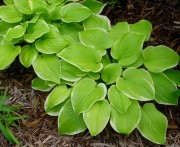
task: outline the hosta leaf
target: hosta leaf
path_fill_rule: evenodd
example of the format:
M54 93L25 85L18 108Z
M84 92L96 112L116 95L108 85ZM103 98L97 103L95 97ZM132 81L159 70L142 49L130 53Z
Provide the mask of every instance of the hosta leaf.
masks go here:
M126 69L123 74L123 78L120 78L117 82L116 84L118 89L119 90L125 94L127 96L133 99L142 101L146 101L150 100L155 99L155 93L154 84L152 79L150 75L146 70L142 69L128 68L130 69Z
M117 79L121 76L122 70L122 66L118 63L112 63L104 67L101 73L101 77L104 82L106 82L106 84L111 84L115 82L116 82Z
M103 30L109 31L111 28L110 20L105 16L101 15L93 14L91 14L91 16L85 20L83 21L83 25L85 29L92 29L96 28L94 29L98 28L105 29Z
M129 24L126 22L119 22L114 26L113 27L110 31L109 34L113 41L114 42L118 41L117 40L121 39L122 36L126 33L130 31Z
M166 138L166 132L168 121L167 123L167 118L160 112L155 108L154 104L150 103L146 103L141 110L141 117L140 121L138 125L138 129L143 136L153 142L159 144L165 144Z
M102 58L101 63L104 65L102 66L106 66L111 63L111 60L108 54L105 54Z
M0 45L1 45L5 44L3 43L4 37L0 35Z
M0 18L6 22L11 23L16 23L21 21L22 19L22 15L14 5L9 5L5 6L0 6Z
M8 30L4 37L5 37L6 40L10 42L14 39L22 37L25 33L26 31L26 26L24 25L18 25L13 28L8 29Z
M67 4L64 6L62 8L60 12L60 13L62 17L62 21L69 23L72 22L80 22L89 17L91 13L90 9L80 4L76 3L71 3Z
M108 98L110 103L119 113L124 114L125 114L128 108L131 104L131 99L118 90L116 86L114 85L113 85L109 88L108 93Z
M83 79L77 82L72 91L71 99L73 108L75 112L75 113L79 114L88 110L96 101L103 100L105 98L107 89L106 90L106 86L102 83L101 83L97 85L95 81L91 79L87 78L85 79Z
M14 0L3 0L4 4L9 5L13 5L14 4Z
M176 83L176 85L180 87L180 71L178 70L170 69L168 70L167 70L164 72L169 79Z
M98 73L90 72L86 75L89 77L94 80L96 80L100 79L100 74Z
M27 15L31 15L32 13L30 6L30 2L31 4L30 0L14 0L14 4L18 9L20 12Z
M47 0L48 3L52 3L53 4L58 5L64 2L64 0Z
M131 104L126 111L126 113L122 114L113 107L112 106L111 113L110 123L112 127L116 132L126 134L130 134L137 126L139 122L141 115L141 110L139 105L138 102L133 100Z
M83 72L75 66L70 64L67 62L63 60L60 60L61 68L61 79L71 82L74 82L80 79L81 77L87 75L85 74L87 73Z
M142 55L140 55L140 58L139 56L138 60L131 64L127 66L124 67L128 68L133 67L137 68L142 66L144 63L144 61Z
M105 30L101 29L89 29L91 30L86 30L79 33L79 36L80 40L84 45L89 46L93 46L100 50L102 54L103 52L104 54L105 49L107 49L111 47L112 43L112 41L108 34Z
M45 111L50 113L51 115L54 114L49 112L51 112L51 108L52 109L65 101L68 97L70 93L70 89L68 89L66 85L59 85L55 87L47 97L45 103Z
M23 46L22 49L22 50L19 56L19 61L20 59L21 64L27 68L31 66L32 64L36 59L38 55L38 51L37 50L34 46L26 45L27 46Z
M82 114L78 115L76 115L72 107L71 101L69 99L64 106L62 108L59 114L58 121L58 130L60 134L64 134L71 135L77 134L84 131L87 128L84 122Z
M106 4L98 1L96 0L85 0L80 4L82 4L90 9L91 11L92 12L96 14L100 14L105 6L106 6Z
M57 5L59 6L55 6L53 10L52 8L52 10L48 12L48 18L52 20L60 20L62 18L60 14L60 13L62 6L63 5Z
M49 32L50 30L48 25L44 20L40 19L39 18L35 24L29 24L28 29L27 27L27 32L29 33L25 34L24 38L27 42L32 43L37 39L43 35Z
M155 98L156 96L155 100L159 103L162 104L166 104L166 105L170 104L171 105L177 105L178 103L178 96L174 95L174 93L177 89L177 88L174 82L168 79L166 75L162 73L150 73L152 78L154 82L155 90Z
M137 61L141 54L143 45L144 36L141 34L136 33L132 32L127 32L129 33L124 34L119 40L114 43L112 47L111 54L113 58L119 60L119 63L124 66L127 66Z
M1 25L0 30L0 35L5 35L7 31L11 28L15 27L15 24L4 22L6 21L0 20L0 27Z
M102 68L102 64L100 63L102 56L101 58L101 53L96 49L92 47L87 47L80 44L75 44L71 46L67 48L66 48L57 55L67 62L77 67L82 70L82 71L87 72L91 71L96 72L100 71Z
M0 45L0 56L1 54L0 63L0 70L2 70L6 68L15 60L16 56L19 56L17 55L21 52L21 48L20 46L16 46L16 48L14 45L10 44L3 44L5 45Z
M161 46L152 47L154 46L147 47L143 52L144 63L147 69L152 72L161 72L167 69L174 67L178 64L179 60L179 57L177 53L168 47L160 45Z
M134 24L129 24L130 30L130 31L140 33L144 35L145 37L145 41L149 41L148 40L151 34L152 29L152 25L149 21L145 20L141 20L136 23Z
M29 2L30 7L31 11L32 11L37 14L46 13L48 8L48 6L46 2L41 0L35 0L31 1L33 0L28 0Z
M109 120L110 116L111 108L107 100L101 100L103 101L99 101L94 104L88 111L83 113L83 118L91 135L94 136L95 136L101 132L106 126Z
M33 62L33 67L35 72L41 79L54 82L58 84L60 83L60 76L61 70L60 63L58 57L57 57L53 55L49 55L41 54L43 55L38 55L38 56L34 63Z
M51 90L53 87L46 84L46 81L43 80L38 77L36 77L36 78L32 80L31 85L31 86L33 89L47 92Z
M62 50L67 44L66 40L63 37L55 26L51 25L49 25L50 31L44 35L38 40L35 43L35 45L38 51L45 54L53 54L58 52Z

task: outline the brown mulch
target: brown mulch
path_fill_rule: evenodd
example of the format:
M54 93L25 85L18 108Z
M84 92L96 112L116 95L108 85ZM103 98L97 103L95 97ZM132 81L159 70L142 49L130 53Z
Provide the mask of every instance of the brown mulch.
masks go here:
M31 89L31 81L35 75L31 69L25 69L20 66L18 62L17 62L4 72L0 72L0 79L5 89L5 85L9 88L9 92L11 104L17 104L22 106L18 113L20 115L25 115L29 116L28 118L17 122L18 128L11 128L11 129L24 147L59 147L57 146L87 147L91 146L94 147L145 147L160 147L143 138L136 129L131 135L125 135L119 134L112 130L109 125L102 133L95 137L91 137L88 131L74 136L59 136L57 132L57 117L49 117L44 111L44 102L48 93L42 93ZM113 25L119 21L127 21L130 23L134 23L141 19L146 19L152 22L153 26L153 31L150 40L146 45L157 45L162 44L170 47L180 54L180 4L176 3L177 0L140 0L130 0L126 2L122 0L117 2L114 6L112 4L107 6L103 12L103 14L108 15ZM158 105L158 109L167 116L169 123L167 134L167 141L165 146L170 147L180 147L180 105L176 106L163 106ZM0 147L6 147L11 146L0 132ZM174 1L174 4L171 3Z

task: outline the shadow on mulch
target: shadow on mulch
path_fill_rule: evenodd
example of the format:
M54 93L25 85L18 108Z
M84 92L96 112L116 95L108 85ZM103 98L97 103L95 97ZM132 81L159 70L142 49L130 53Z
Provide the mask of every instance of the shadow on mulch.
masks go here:
M32 69L25 69L20 66L17 62L10 67L6 72L0 72L0 80L5 88L6 85L9 89L9 94L11 97L11 104L18 104L22 106L18 113L21 115L27 115L30 117L22 121L18 121L18 128L11 128L11 129L20 141L22 146L27 147L56 147L60 146L85 147L90 147L88 146L97 147L147 147L158 147L161 145L156 145L147 140L143 138L137 130L133 131L132 135L125 135L119 134L112 130L110 126L106 127L106 128L102 133L95 137L91 137L87 131L78 135L72 136L59 136L57 133L57 117L51 117L47 115L44 111L44 102L46 97L48 93L42 93L31 89L31 81L35 76ZM166 45L170 47L180 54L180 4L170 4L168 0L151 0L147 1L143 0L129 0L129 3L121 1L119 1L113 6L112 4L107 6L103 12L103 14L108 16L113 24L114 24L120 21L127 21L130 23L134 23L141 19L146 19L153 23L153 30L152 35L150 39L145 45ZM167 116L169 122L167 134L167 141L165 146L178 147L180 146L180 106L167 106L157 105L158 109L162 112ZM2 135L0 132L0 147L6 147L11 146Z

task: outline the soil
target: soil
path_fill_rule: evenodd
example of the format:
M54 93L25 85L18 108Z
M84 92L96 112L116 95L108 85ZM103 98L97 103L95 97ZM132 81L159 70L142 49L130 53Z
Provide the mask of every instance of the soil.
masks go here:
M6 85L9 89L9 94L11 97L9 103L21 105L18 115L26 115L29 117L21 121L17 121L17 128L10 128L22 144L19 146L30 147L56 147L60 146L75 147L128 147L150 147L152 146L157 147L161 146L152 143L146 139L142 137L138 131L135 129L131 135L125 135L119 134L112 130L110 126L107 126L103 132L95 137L91 137L88 131L74 136L59 136L57 132L57 117L49 117L44 111L44 102L48 93L44 93L37 91L31 90L31 81L35 76L35 75L32 69L26 69L21 66L17 60L8 70L0 72L0 80L5 90ZM102 13L108 16L112 23L115 24L120 21L127 21L130 23L134 23L142 19L146 19L153 23L153 31L150 40L144 45L165 45L170 47L180 55L180 4L179 0L127 0L129 1L104 0L104 2L108 2L108 4ZM169 123L167 133L167 140L164 146L169 147L180 147L180 105L176 106L171 106L157 105L157 108L167 116ZM0 147L7 147L14 145L9 144L0 132Z

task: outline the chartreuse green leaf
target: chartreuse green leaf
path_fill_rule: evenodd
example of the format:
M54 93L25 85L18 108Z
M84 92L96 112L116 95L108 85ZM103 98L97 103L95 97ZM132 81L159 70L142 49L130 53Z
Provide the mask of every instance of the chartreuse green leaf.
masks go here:
M20 59L21 64L27 68L31 66L32 64L36 59L38 55L38 51L37 50L34 46L26 45L22 47L22 50L19 56L19 61Z
M57 5L61 4L65 1L63 0L47 0L48 3L51 3Z
M81 71L80 69L73 65L68 63L69 62L63 61L65 60L60 60L61 68L61 79L71 82L74 82L80 79L81 77L86 75L87 73Z
M61 8L64 6L61 5L57 5L59 6L56 6L51 10L48 12L48 18L52 20L60 20L62 18L60 14Z
M1 54L0 63L0 70L2 70L6 68L15 60L16 56L18 56L21 51L21 47L20 46L16 46L16 48L14 45L10 44L3 44L5 45L0 45L0 56Z
M99 73L89 72L87 75L87 77L92 78L90 79L96 80L100 79L100 74Z
M22 15L14 5L10 5L4 6L5 5L1 6L0 7L0 18L6 22L11 23L16 23L21 21L22 19Z
M1 25L0 30L0 35L5 35L7 31L11 28L15 27L16 24L10 23L8 23L2 20L0 20L0 27Z
M145 49L144 50L142 54L144 59L144 64L149 71L154 72L161 72L166 70L167 69L174 67L178 64L179 61L179 57L177 53L168 47L160 45L155 47L154 46L150 46Z
M73 88L71 96L71 100L73 108L76 114L80 114L80 113L88 111L91 106L97 101L102 100L105 98L107 90L105 85L103 83L97 84L94 80L87 78L86 78L77 82Z
M111 28L110 20L105 16L101 15L93 14L91 14L90 17L89 17L85 20L83 21L83 25L85 29L92 29L96 28L94 29L98 28L105 29L103 30L109 31Z
M10 42L14 39L22 37L25 33L26 31L26 27L28 26L24 25L18 25L14 27L9 29L8 30L4 37L6 40Z
M31 86L33 89L47 92L51 90L53 87L46 84L46 81L43 80L38 77L36 77L36 78L32 80L31 85Z
M96 0L85 0L80 4L82 4L90 9L91 11L92 12L96 14L100 14L105 6L106 6L106 4L98 1Z
M110 48L112 44L112 41L108 34L105 30L101 29L88 29L90 30L85 30L79 33L79 36L80 40L82 43L83 44L87 46L93 46L100 50L102 54L103 53L104 55L105 49L106 49Z
M126 134L130 134L137 126L139 122L141 115L141 109L139 105L138 101L132 100L132 103L131 104L126 111L126 113L122 114L115 108L113 107L111 107L111 114L110 123L112 127L116 132Z
M0 45L4 45L3 44L4 37L0 35Z
M168 79L166 75L162 73L150 73L152 78L154 82L155 92L155 99L158 103L162 104L171 105L177 105L178 103L178 96L174 95L174 93L177 89L177 88L174 82Z
M14 4L14 0L3 0L4 4L9 5L13 5Z
M31 1L33 0L28 0L29 2L31 12L32 11L37 14L46 13L48 9L48 6L46 2L41 0L35 0Z
M21 13L28 15L30 15L34 12L32 12L30 7L31 1L29 0L14 0L14 4L18 9Z
M77 67L81 70L85 72L94 71L92 72L97 72L101 70L102 68L102 64L100 63L101 59L102 59L101 54L98 50L92 47L87 47L80 44L73 44L73 45L69 47L64 49L64 50L59 53L58 52L58 56L67 62Z
M62 21L69 23L72 22L80 22L84 20L89 17L91 13L90 9L78 3L71 3L64 5L61 10L60 13L62 17Z
M149 103L148 103L144 105L141 110L141 118L137 128L144 137L153 142L157 144L165 144L166 138L166 132L167 126L168 124L167 119L162 113L158 111L154 105L155 104Z
M104 99L104 100L96 102L97 103L93 104L88 111L83 113L83 118L91 135L94 136L95 136L101 132L106 126L110 118L111 108L107 100Z
M111 63L111 60L108 54L105 54L102 58L101 63L104 65L102 66L106 66Z
M68 100L65 105L61 108L58 119L58 130L60 134L64 134L71 135L77 134L84 131L87 128L85 123L83 119L83 115L82 114L78 115L74 112L72 105L70 100Z
M104 67L101 73L101 77L104 82L106 82L106 84L111 84L115 82L116 82L117 79L121 76L122 70L122 66L118 63L112 63Z
M178 70L171 69L164 71L164 72L169 79L176 83L176 85L180 87L180 71Z
M56 83L59 84L60 82L61 67L60 64L58 57L57 57L54 55L49 55L41 54L43 55L38 55L38 56L34 63L32 64L35 72L38 76L39 77L44 80L47 81L51 81Z
M136 23L134 24L129 24L130 30L130 31L140 33L144 35L145 37L145 41L149 41L148 40L151 34L152 29L152 25L149 21L145 20L141 20Z
M119 22L114 26L113 27L110 31L109 34L112 39L114 43L118 40L121 39L122 36L126 33L130 31L129 24L126 22Z
M127 66L124 67L128 68L133 67L137 68L143 65L144 63L144 61L142 55L140 55L140 58L139 56L138 60L131 64Z
M49 32L50 30L50 29L48 25L44 20L40 19L39 18L35 24L33 23L34 24L29 24L28 29L27 27L27 32L29 33L25 34L24 38L27 42L32 43L37 39L41 37L43 35Z
M55 26L51 25L49 25L50 31L42 36L42 37L35 42L35 45L38 51L45 54L53 54L58 52L62 50L67 44L67 42L63 37Z
M140 34L133 32L128 32L124 34L119 40L114 43L112 47L111 54L113 58L119 60L119 63L124 66L127 66L137 61L141 54L143 45L144 36L141 34Z
M118 89L119 90L124 94L129 97L136 100L143 101L147 101L155 99L155 93L154 84L150 74L144 69L140 69L131 68L127 69L123 72L123 78L119 78L119 79L116 84Z
M62 84L63 85L59 85L55 87L47 97L45 103L45 110L48 114L53 116L58 114L60 112L56 113L51 112L51 108L53 111L53 108L64 102L68 97L70 93L70 89L67 88L67 86Z
M130 98L125 95L120 91L119 91L115 85L113 85L109 88L108 93L108 99L111 105L121 114L125 114L127 110L131 104L132 103Z

